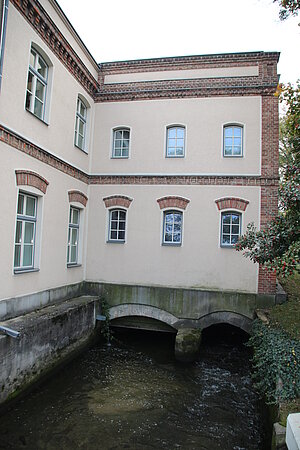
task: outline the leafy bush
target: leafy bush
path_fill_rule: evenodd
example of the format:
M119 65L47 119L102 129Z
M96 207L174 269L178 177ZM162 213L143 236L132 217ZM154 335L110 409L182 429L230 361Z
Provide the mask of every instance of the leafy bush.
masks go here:
M248 345L253 347L254 353L253 359L255 388L261 395L266 397L268 403L275 403L279 404L283 401L294 399L300 397L300 371L299 367L300 359L300 342L292 339L283 331L264 324L259 320L255 320L253 324L253 334L249 341Z

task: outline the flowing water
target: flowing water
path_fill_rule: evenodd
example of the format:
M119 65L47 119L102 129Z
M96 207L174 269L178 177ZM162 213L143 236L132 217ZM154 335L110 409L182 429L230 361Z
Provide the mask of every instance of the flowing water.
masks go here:
M249 353L241 341L240 336L221 327L211 327L206 334L198 361L189 365L183 365L174 361L174 336L167 333L133 332L127 331L116 335L118 340L109 347L101 343L87 350L26 397L22 399L0 417L0 448L7 450L14 449L46 450L141 449L160 449L257 450L264 449L264 429L259 401L251 385Z

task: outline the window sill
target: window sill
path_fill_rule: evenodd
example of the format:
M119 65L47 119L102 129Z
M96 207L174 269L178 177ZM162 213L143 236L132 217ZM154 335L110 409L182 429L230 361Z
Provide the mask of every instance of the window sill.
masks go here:
M185 155L166 155L166 158L169 159L178 159L178 158L180 159L185 158Z
M70 263L68 265L67 263L67 268L71 268L80 267L82 266L82 264L74 263L75 264Z
M39 272L40 269L38 268L20 268L18 269L14 269L14 274L29 273L35 272Z
M223 155L224 158L243 158L243 155Z
M74 143L74 147L75 147L81 151L85 154L88 155L88 151L86 149L82 149L82 148L75 144Z
M49 123L47 122L43 119L42 119L26 108L25 109L26 111L34 117L44 124L44 125L49 126Z
M235 248L235 244L227 244L229 245L224 244L220 244L220 248L229 249L233 249Z
M111 159L129 159L129 156L112 156Z
M163 242L162 245L162 246L173 247L180 247L183 245L180 243L167 243Z
M124 241L120 240L115 240L117 241L111 240L107 240L106 243L111 244L125 244L125 239Z

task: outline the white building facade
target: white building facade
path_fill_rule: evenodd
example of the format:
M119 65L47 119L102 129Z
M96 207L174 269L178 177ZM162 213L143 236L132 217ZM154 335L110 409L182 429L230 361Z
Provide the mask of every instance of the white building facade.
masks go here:
M8 301L87 281L135 286L152 286L197 289L205 291L228 291L262 295L275 295L275 275L263 270L235 251L234 245L250 221L261 227L276 213L278 181L278 102L276 95L278 53L257 52L154 59L97 64L92 57L54 0L2 0L2 30L0 112L1 188L2 195L0 272L1 276L0 301Z

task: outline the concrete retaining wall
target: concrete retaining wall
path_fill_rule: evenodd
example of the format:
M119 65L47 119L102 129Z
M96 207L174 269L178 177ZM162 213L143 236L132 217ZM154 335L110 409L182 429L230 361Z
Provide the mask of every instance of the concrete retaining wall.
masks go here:
M20 332L20 337L15 339L6 335L0 335L0 404L16 396L44 374L58 364L92 337L95 331L95 317L98 306L98 297L84 296L63 302L57 305L44 308L39 311L30 313L1 323L5 326Z

